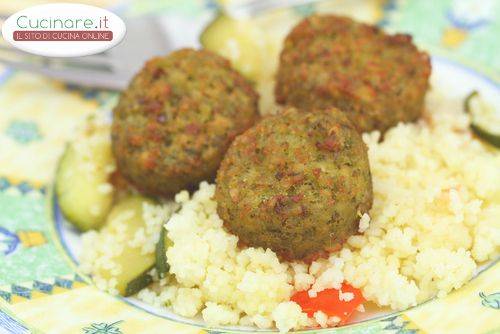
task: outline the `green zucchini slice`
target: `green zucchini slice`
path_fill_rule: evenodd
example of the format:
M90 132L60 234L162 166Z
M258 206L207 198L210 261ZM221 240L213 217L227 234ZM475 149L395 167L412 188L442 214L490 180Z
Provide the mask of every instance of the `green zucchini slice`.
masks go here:
M466 97L464 104L465 111L470 114L471 120L470 128L481 139L498 148L500 148L500 110L496 110L493 106L487 103L480 95L478 91L473 91Z
M108 182L115 165L111 150L111 143L109 135L109 126L95 126L89 128L85 133L67 145L66 149L61 159L56 173L55 190L58 197L58 202L61 210L66 219L81 231L99 228L104 222L112 206L114 189L112 185Z
M144 203L154 203L150 200L139 195L134 195L122 199L113 207L101 232L111 236L110 240L114 240L122 246L120 254L114 256L110 259L116 267L122 268L118 274L101 267L95 275L106 280L116 279L116 288L121 295L128 296L137 292L148 285L152 282L152 278L149 274L150 270L155 266L156 260L154 252L144 254L140 247L133 247L128 242L133 239L137 231L141 228L146 228L146 223L143 218L143 207Z
M150 268L149 268L144 272L140 275L128 282L127 284L123 295L127 297L133 295L137 293L141 290L149 285L153 282L153 278L150 273L150 272L153 267L152 267Z
M200 41L203 47L207 49L215 52L229 59L234 67L250 80L256 81L260 78L264 61L263 56L263 43L261 35L254 25L247 21L233 19L223 14L219 14L217 18L205 28L204 32L200 35Z
M167 238L167 233L166 229L162 226L159 240L156 246L156 270L159 278L165 278L168 273L169 269L169 265L167 261L166 253L167 249L172 243L168 237Z

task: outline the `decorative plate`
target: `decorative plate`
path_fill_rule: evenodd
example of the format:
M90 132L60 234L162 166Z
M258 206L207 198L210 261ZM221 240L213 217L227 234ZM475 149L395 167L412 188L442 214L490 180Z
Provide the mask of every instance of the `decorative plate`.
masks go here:
M30 74L3 69L0 78L0 333L77 333L98 334L142 333L237 333L242 329L209 329L203 325L148 306L133 298L115 297L100 291L92 285L91 280L78 272L76 257L80 245L77 233L65 223L59 211L52 189L54 170L66 140L71 136L72 128L97 108L108 112L116 99L115 93L86 89L79 89ZM459 97L474 89L491 96L500 96L500 65L498 37L500 33L500 3L484 1L473 11L465 11L467 0L458 1L438 0L432 2L366 1L331 0L343 13L361 15L368 21L377 22L391 31L405 31L413 34L418 44L432 53L434 81ZM432 300L405 311L387 314L339 328L307 331L315 333L500 333L500 262L492 261L465 286L443 298ZM211 16L215 6L210 2L182 1L164 2L140 1L124 11L134 12L163 11L166 20L176 17L194 22ZM300 9L307 13L315 12L314 6Z

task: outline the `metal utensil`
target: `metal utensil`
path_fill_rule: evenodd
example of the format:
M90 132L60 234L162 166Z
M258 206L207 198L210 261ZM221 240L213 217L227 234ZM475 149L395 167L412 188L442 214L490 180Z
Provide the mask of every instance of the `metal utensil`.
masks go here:
M227 4L222 6L222 10L228 15L232 17L237 19L242 18L247 18L254 17L265 12L276 9L283 8L305 5L311 3L317 2L320 0L234 0L236 1L231 1Z
M127 31L125 38L120 44L113 48L97 55L69 58L53 58L34 55L15 49L2 39L0 46L0 63L18 69L36 72L58 80L77 85L116 90L121 90L125 88L132 77L141 67L145 60L157 55L164 55L172 51L173 47L156 17L145 16L125 20Z
M16 69L31 71L39 73L58 80L77 85L116 90L122 90L126 88L131 78L142 66L145 60L157 55L166 55L177 47L186 45L179 45L178 41L169 38L166 32L175 28L166 29L162 17L152 16L144 16L125 20L127 32L123 41L115 47L102 53L90 56L69 58L58 58L33 55L14 48L2 39L0 39L0 63ZM235 18L252 17L273 9L308 4L319 0L242 0L229 3L221 8L226 14ZM0 18L1 24L7 18Z

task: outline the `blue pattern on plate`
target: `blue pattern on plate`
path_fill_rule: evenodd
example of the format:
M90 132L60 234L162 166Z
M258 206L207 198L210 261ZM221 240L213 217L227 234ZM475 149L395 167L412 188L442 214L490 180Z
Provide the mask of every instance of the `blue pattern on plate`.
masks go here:
M17 296L23 297L27 299L31 299L31 289L21 286L14 284L12 284L11 289L12 294L19 295Z
M51 294L53 290L53 285L35 280L33 283L33 290L36 290L47 294Z
M495 293L487 295L485 293L481 292L480 291L479 295L481 298L481 304L486 307L489 307L495 309L500 309L500 293Z
M25 194L35 190L39 191L43 194L47 193L46 192L46 188L44 187L37 187L27 182L22 182L18 184L14 184L10 182L7 178L3 177L0 177L0 191L3 191L8 189L12 187L16 188L23 194Z
M67 289L71 289L73 285L73 281L57 277L55 280L55 281L54 285L59 287Z
M394 333L401 334L415 334L419 332L417 329L413 329L407 328L405 327L410 323L407 321L405 321L398 315L390 317L389 317L385 319L381 320L381 322L388 322L388 323L384 328L384 330L388 330L395 331Z
M1 226L0 227L0 246L3 245L3 247L0 247L0 254L2 254L6 256L13 253L16 249L20 243L20 239L19 238L16 234L11 232L5 228ZM1 189L1 184L0 186L0 191Z
M7 333L17 334L30 333L30 332L27 327L26 327L7 314L5 313L0 309L0 329L5 329Z
M93 323L89 326L82 329L85 334L122 334L122 331L116 326L120 323L124 321L123 320L119 320L110 324L104 323Z
M35 122L31 121L13 120L8 126L5 133L17 142L23 144L27 144L41 139L42 137L37 124Z

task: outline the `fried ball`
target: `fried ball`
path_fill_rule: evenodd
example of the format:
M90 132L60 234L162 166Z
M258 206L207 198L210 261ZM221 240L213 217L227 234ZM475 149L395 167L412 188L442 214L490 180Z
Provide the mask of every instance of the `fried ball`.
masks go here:
M360 214L367 212L372 204L372 184L366 147L361 137L345 114L334 108L315 110L310 113L288 108L281 114L266 118L236 138L230 147L217 174L217 186L215 196L218 205L217 210L227 229L239 237L243 244L251 246L269 248L286 260L313 259L335 249L358 230Z
M431 72L431 64L427 54L418 50L412 42L411 36L402 34L388 35L377 27L356 22L350 18L333 16L312 16L303 20L287 36L280 58L280 62L275 89L276 101L281 104L290 105L309 110L334 106L348 113L358 131L365 132L376 130L383 132L400 122L414 121L419 118L423 110L425 94L429 86L428 79Z
M252 125L258 117L258 97L249 82L232 68L227 60L211 52L182 49L164 57L157 57L149 60L122 94L113 114L112 137L113 150L119 170L124 177L141 191L147 194L169 196L183 189L193 189L200 181L213 179L225 152L234 138Z

